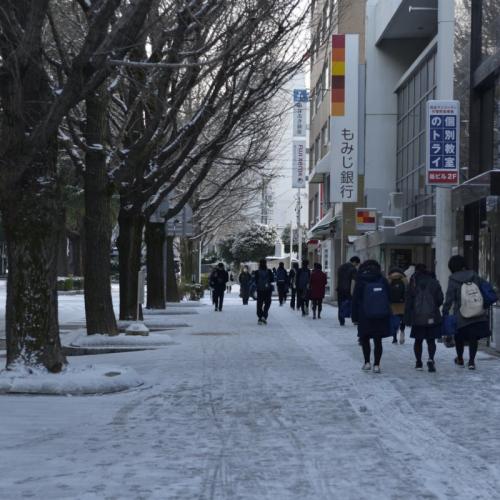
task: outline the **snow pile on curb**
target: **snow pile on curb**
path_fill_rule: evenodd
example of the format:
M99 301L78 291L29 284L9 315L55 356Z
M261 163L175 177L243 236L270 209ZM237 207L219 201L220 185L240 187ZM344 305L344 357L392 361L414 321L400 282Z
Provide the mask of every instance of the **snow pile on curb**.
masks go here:
M71 341L70 346L75 347L156 347L169 345L173 343L171 336L167 334L159 334L151 333L147 336L133 336L120 334L115 336L103 335L98 334L92 335L81 334Z
M41 368L34 368L28 369L22 365L11 370L0 370L0 393L15 393L53 395L91 395L115 393L143 385L143 381L133 369L113 366L98 366L88 365L83 367L66 367L60 374L53 374Z

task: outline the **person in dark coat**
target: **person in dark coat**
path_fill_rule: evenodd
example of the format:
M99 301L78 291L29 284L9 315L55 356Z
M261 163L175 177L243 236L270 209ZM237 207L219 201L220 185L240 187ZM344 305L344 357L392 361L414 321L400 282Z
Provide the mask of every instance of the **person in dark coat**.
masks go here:
M283 262L280 262L275 274L276 278L276 282L278 291L279 303L281 307L286 301L287 292L288 288L288 282L289 278Z
M257 308L258 324L267 324L268 313L271 305L274 277L272 271L267 268L267 264L265 259L261 259L259 263L259 268L253 274L253 279L255 283L257 292Z
M297 275L296 283L297 287L297 308L300 308L303 317L309 314L309 292L310 280L311 272L308 266L310 262L306 259L302 261L302 267L298 270Z
M216 268L213 272L210 278L210 285L214 291L214 299L215 311L222 311L223 302L224 298L224 294L229 277L227 272L224 268L223 263L219 263Z
M405 336L404 332L405 328L404 314L405 310L406 293L408 286L408 280L403 270L397 267L391 267L389 271L388 279L390 290L392 314L399 318L399 333L400 331L399 343L404 345ZM397 329L393 333L393 344L397 344Z
M244 305L248 305L248 303L250 292L250 286L252 278L251 273L250 275L248 266L244 266L239 276L240 292L240 296L242 299Z
M317 318L321 319L322 303L323 299L325 295L325 291L327 282L327 275L322 271L322 267L320 263L315 263L314 268L311 274L310 283L310 298L312 302L313 319L316 319L316 309L317 311Z
M352 298L352 322L357 325L359 341L362 347L365 362L362 369L367 371L371 369L370 357L371 353L370 339L373 339L374 347L374 360L373 371L380 374L380 363L383 351L382 344L382 338L392 336L390 329L390 319L391 315L388 282L382 275L380 266L376 260L367 260L360 266L356 276L356 280ZM383 303L383 307L377 313L378 318L370 317L367 313L368 290L372 288L376 289L377 293L380 293L380 299Z
M436 339L441 337L442 333L442 317L440 312L440 308L443 303L443 293L440 285L433 273L429 272L424 264L416 264L415 271L411 279L406 296L404 316L404 323L411 327L410 337L415 339L414 350L416 361L415 369L419 370L423 369L422 357L423 345L423 341L426 340L428 351L428 357L427 366L429 372L435 372L435 363L434 358L436 351Z
M455 359L455 363L460 366L464 366L464 361L463 357L465 342L469 343L469 355L468 368L472 370L475 369L475 357L477 352L479 339L489 337L491 334L489 327L489 317L488 310L484 309L482 314L468 318L463 317L460 312L461 304L461 288L463 283L472 282L480 286L484 280L477 275L474 271L468 270L463 256L455 255L450 258L448 265L449 269L452 274L449 278L445 301L443 305L443 315L448 315L453 306L453 313L457 319L457 331L455 335L455 343L457 355Z
M342 305L346 301L352 301L352 287L355 280L358 267L359 267L360 261L359 257L353 256L348 262L343 264L338 268L337 275L337 285L336 289L337 293L338 313L338 319L341 326L345 325L344 311Z
M297 274L299 269L298 264L297 262L293 262L292 267L289 273L289 283L291 294L290 303L290 307L294 310L295 310L296 304L296 297L297 289L296 282ZM298 304L297 302L297 306L298 308Z

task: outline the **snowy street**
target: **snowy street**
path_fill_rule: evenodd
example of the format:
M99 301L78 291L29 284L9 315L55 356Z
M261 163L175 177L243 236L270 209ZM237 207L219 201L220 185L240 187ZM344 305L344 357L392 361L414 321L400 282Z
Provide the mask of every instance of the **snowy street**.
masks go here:
M134 368L146 382L141 388L107 396L77 397L0 395L0 461L2 468L0 499L276 499L492 499L500 496L500 359L480 351L475 373L453 365L454 350L439 344L436 359L437 373L416 372L409 330L405 345L393 345L385 339L381 374L361 372L362 358L354 326L339 327L334 307L325 306L322 319L313 321L273 302L267 326L258 326L254 301L243 307L235 292L226 298L223 312L214 312L207 299L192 307L171 307L168 315L146 315L146 321L189 325L168 331L175 343L155 350L68 358L71 366L111 364ZM60 297L62 325L83 321L83 295Z

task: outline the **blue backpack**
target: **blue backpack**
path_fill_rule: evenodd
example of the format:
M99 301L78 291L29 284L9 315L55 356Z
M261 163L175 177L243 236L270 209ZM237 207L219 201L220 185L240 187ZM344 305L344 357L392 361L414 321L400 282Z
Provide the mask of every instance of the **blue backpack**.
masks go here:
M369 282L365 284L363 292L363 310L364 316L368 319L379 319L388 318L391 314L391 307L387 290L382 281L376 281L374 282Z
M489 282L485 280L481 280L479 287L483 298L484 307L487 308L497 302L498 297L495 291L492 286Z

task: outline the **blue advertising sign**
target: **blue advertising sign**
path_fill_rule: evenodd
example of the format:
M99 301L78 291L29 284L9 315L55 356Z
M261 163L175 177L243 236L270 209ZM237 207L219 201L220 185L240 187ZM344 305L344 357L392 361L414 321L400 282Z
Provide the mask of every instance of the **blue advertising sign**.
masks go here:
M460 108L459 101L453 100L431 100L427 102L427 121L426 126L427 130L426 151L426 185L455 185L459 183L459 151L460 129Z
M300 102L305 103L307 103L309 98L308 91L305 89L294 89L293 92L293 99L294 103Z

